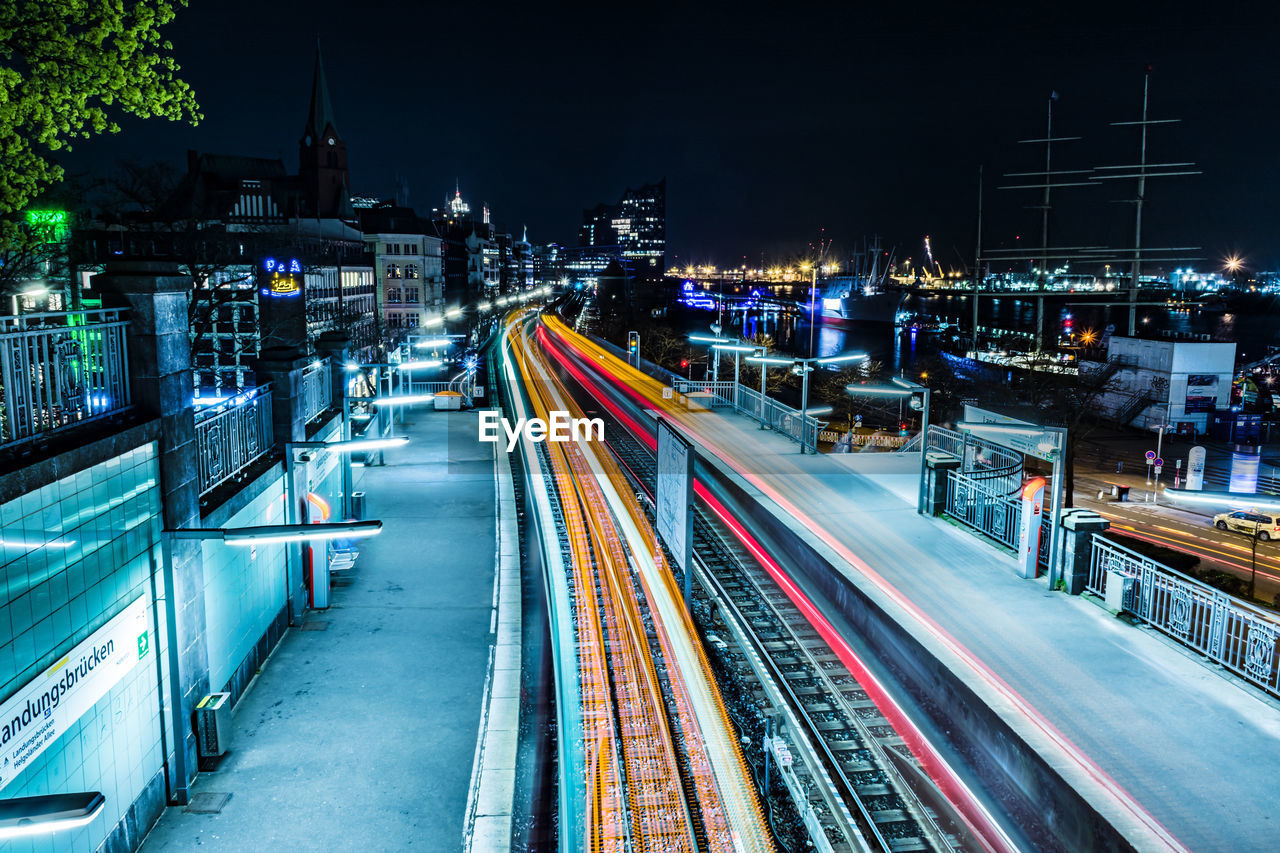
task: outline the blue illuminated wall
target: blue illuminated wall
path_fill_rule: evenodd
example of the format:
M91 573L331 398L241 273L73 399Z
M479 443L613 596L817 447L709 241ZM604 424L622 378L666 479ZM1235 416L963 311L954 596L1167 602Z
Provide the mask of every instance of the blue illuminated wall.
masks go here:
M211 689L220 690L229 687L236 698L244 685L232 683L243 662L250 657L284 607L284 545L230 547L218 542L204 542L202 547L205 584L205 605ZM243 527L284 523L284 482L279 468L275 468L260 494L219 526Z
M160 501L156 442L149 442L79 472L61 478L0 504L0 687L2 702L142 595L151 601L150 581L160 522ZM13 840L2 846L4 851L93 853L120 821L143 832L164 805L157 662L154 654L128 674L0 793L5 798L60 792L101 791L107 800L103 813L85 827L54 837ZM153 612L149 612L153 649L158 649Z

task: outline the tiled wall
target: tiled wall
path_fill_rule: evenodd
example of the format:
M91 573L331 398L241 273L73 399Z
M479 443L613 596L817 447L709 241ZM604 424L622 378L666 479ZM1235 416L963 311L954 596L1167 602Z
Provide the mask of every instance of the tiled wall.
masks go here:
M203 547L207 636L211 689L221 691L264 634L285 603L284 545L230 547L218 542L204 542ZM225 527L240 527L284 524L284 481L281 476L227 522Z
M150 576L160 525L160 501L156 444L152 442L0 505L0 701L5 700L140 596L151 600ZM69 834L7 842L4 851L66 851L92 853L162 768L157 668L152 655L122 680L0 792L4 798L61 792L102 791L107 801L103 812L90 824ZM154 614L147 617L154 630Z

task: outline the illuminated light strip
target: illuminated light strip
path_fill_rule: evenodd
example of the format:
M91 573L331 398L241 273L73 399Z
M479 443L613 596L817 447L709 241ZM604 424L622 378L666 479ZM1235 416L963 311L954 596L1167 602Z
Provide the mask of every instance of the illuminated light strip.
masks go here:
M698 434L697 439L723 462L769 497L863 575L900 607L916 618L937 639L1000 693L1100 786L1126 811L1170 850L1185 851L1185 847L1117 782L986 664L960 643L881 575L764 481L742 470L730 456ZM575 333L571 333L601 353L600 360L616 365L613 373L634 374L655 385L657 381L627 365ZM624 381L620 389L643 403L652 403L678 417L681 413L669 406L667 401L645 398L630 390ZM567 341L568 330L550 329L570 348L580 353L587 362L595 363L582 349ZM561 325L554 317L542 319L544 326ZM679 425L687 434L693 431L680 420Z

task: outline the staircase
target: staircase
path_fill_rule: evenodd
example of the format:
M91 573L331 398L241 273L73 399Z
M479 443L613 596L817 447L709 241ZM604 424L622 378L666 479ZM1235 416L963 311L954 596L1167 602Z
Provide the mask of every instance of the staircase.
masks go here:
M1150 393L1145 391L1134 392L1130 400L1122 406L1115 418L1116 422L1122 426L1127 426L1154 401Z

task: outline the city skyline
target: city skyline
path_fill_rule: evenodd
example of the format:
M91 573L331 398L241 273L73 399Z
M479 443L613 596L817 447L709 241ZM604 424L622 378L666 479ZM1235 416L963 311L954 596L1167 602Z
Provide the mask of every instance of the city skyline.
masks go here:
M1275 262L1265 189L1276 169L1265 156L1272 119L1248 110L1276 93L1262 45L1265 21L1222 13L1196 30L1143 19L1141 12L1113 11L1106 16L1036 10L1012 18L995 11L921 11L919 18L880 10L767 19L746 9L729 18L693 8L678 16L657 9L622 26L622 13L578 14L497 9L486 17L484 42L467 37L467 11L374 6L368 16L331 24L323 1L304 31L287 9L255 8L246 31L247 2L186 9L171 28L176 54L206 113L199 127L128 121L120 135L82 142L69 162L75 168L101 170L120 158L181 161L187 148L291 159L302 122L297 94L308 85L316 35L323 46L337 120L349 140L353 193L391 197L401 176L420 211L440 206L457 179L473 203L488 202L507 229L528 225L534 241L571 243L583 209L620 195L628 185L669 178L669 260L758 263L760 251L778 257L800 251L820 233L848 244L874 232L904 249L931 233L939 260L955 266L972 258L978 165L986 169L986 242L993 246L1029 229L1039 239L1037 198L996 190L1002 173L1040 168L1041 150L1016 141L1043 135L1046 98L1057 90L1055 129L1084 140L1062 145L1054 164L1078 169L1132 161L1133 133L1107 124L1139 117L1144 63L1152 63L1151 115L1184 123L1151 131L1154 159L1196 162L1204 174L1152 186L1146 215L1149 245L1201 245L1202 269L1238 253L1255 269ZM1132 228L1124 191L1063 191L1056 200L1054 235L1128 246ZM418 31L432 34L430 61L387 40ZM208 37L224 45L216 54L199 48ZM616 49L631 57L605 72ZM261 75L263 56L271 56L269 80Z

